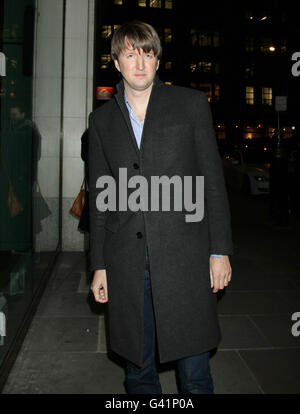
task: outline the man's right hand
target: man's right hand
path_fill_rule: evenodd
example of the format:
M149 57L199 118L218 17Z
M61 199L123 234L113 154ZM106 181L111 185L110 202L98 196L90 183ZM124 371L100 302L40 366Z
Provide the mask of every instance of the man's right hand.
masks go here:
M96 270L94 273L93 280L90 288L94 295L95 301L97 302L104 303L108 302L107 280L106 274L106 270Z

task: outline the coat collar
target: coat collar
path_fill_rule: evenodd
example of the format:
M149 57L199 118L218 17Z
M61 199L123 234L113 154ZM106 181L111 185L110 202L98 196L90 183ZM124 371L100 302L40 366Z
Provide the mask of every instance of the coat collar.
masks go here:
M117 93L115 96L115 98L118 104L125 119L128 128L130 133L131 139L138 156L139 156L142 150L143 145L144 137L145 126L147 125L147 120L151 114L153 103L152 105L153 97L159 88L165 84L159 79L156 73L154 80L149 100L142 135L140 148L139 149L136 140L131 123L127 107L125 102L124 95L124 81L122 80L116 85Z

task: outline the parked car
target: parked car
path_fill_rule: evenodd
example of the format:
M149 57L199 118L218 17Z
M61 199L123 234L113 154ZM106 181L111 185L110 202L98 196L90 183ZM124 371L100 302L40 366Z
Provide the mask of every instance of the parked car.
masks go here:
M229 154L224 155L223 159L224 175L227 186L251 195L268 194L269 192L269 172L271 155L270 151L265 147L246 147L232 150Z

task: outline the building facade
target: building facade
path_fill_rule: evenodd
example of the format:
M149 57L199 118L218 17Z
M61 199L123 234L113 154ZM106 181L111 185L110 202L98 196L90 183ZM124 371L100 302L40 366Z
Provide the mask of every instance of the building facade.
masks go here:
M203 90L207 95L213 112L216 132L220 145L224 139L230 145L242 143L245 139L268 138L273 136L278 124L278 115L275 109L275 96L287 96L287 111L280 112L280 126L286 138L299 135L298 97L300 92L299 79L293 76L291 70L292 63L291 58L292 54L299 49L300 32L294 3L277 1L225 2L207 2L174 0L105 0L96 2L95 63L95 87L109 85L113 87L118 79L111 61L109 45L112 34L124 21L135 19L143 20L153 25L159 33L163 46L163 56L159 71L159 75L164 82ZM101 104L96 95L94 106Z

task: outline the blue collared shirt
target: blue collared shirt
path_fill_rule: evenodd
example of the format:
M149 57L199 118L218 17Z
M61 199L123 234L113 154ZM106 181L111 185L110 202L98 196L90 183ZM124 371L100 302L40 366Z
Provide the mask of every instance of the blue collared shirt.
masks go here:
M129 113L129 115L131 123L136 140L138 147L139 148L140 148L142 133L143 132L144 120L140 121L136 114L135 113L128 100L125 90L124 91L124 97Z
M136 114L135 113L132 107L131 107L126 94L126 92L124 89L124 97L126 105L128 110L131 123L136 140L139 149L140 147L141 141L144 123L144 120L140 121ZM211 256L220 258L222 256L215 254L211 254Z

